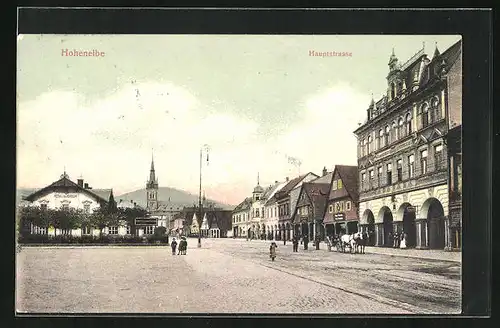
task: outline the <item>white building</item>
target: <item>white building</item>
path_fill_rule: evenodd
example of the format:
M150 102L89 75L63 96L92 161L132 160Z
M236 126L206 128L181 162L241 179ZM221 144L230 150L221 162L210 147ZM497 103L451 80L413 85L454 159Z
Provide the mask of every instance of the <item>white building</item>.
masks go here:
M70 180L65 171L60 177L60 179L45 187L40 189L25 197L25 200L29 202L29 206L35 206L44 209L72 209L81 210L89 214L103 206L107 206L112 196L112 189L94 189L85 183L83 179L78 179L76 184ZM31 233L40 234L58 235L67 232L51 227L39 227L31 225ZM70 234L76 236L87 235L98 235L100 230L87 227L80 229L73 229ZM127 231L127 227L113 227L104 229L103 233L108 233L117 234L121 231L124 235Z

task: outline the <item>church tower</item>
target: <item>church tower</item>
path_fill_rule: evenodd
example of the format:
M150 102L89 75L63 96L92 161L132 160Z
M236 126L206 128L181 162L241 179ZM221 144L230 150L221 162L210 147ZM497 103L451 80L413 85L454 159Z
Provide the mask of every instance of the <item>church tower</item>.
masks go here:
M155 175L154 160L152 155L152 158L149 179L146 185L147 207L147 211L153 211L157 209L158 207L158 181Z

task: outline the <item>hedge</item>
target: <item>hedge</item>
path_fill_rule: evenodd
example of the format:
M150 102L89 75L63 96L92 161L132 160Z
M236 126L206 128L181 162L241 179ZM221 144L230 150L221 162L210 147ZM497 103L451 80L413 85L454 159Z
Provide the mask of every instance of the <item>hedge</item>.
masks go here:
M160 236L154 235L142 237L134 236L116 236L104 235L99 237L95 236L83 236L79 237L75 236L63 235L52 236L36 234L27 234L29 235L19 236L18 240L19 244L126 244L161 243L165 244L167 241L167 236Z

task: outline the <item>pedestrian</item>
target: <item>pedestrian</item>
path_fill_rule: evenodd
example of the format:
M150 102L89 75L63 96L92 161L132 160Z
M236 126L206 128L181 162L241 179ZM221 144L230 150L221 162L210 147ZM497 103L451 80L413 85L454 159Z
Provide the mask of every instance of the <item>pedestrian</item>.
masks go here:
M286 236L285 238L284 236L283 241L284 246L286 246Z
M297 237L295 236L293 236L292 241L293 248L293 252L298 252L298 247L299 241Z
M318 235L316 236L315 247L316 245L316 250L317 250L321 249L319 248L320 242L320 236Z
M166 244L169 244L169 236L167 233L166 238Z
M187 253L187 244L188 246L187 241L186 239L183 240L184 244L183 255L186 255Z
M401 235L401 237L400 248L403 249L407 248L406 244L407 234L403 231Z
M175 255L176 253L177 243L175 237L174 237L171 243L172 253L172 255Z
M270 246L270 259L271 257L272 261L274 261L276 256L276 252L277 244L273 241Z

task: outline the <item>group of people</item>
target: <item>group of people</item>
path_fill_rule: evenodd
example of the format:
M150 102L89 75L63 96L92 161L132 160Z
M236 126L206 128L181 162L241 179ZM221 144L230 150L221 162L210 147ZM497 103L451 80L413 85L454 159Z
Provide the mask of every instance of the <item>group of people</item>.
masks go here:
M393 248L403 248L401 249L407 248L407 235L404 231L400 233L396 232L395 233L391 232L388 234L389 244L390 246L391 244Z
M178 245L177 242L175 238L176 237L174 237L171 243L172 253L172 255L176 255L176 251L177 247L178 246L178 250L177 255L186 255L187 253L187 240L184 238L186 237L182 237Z

